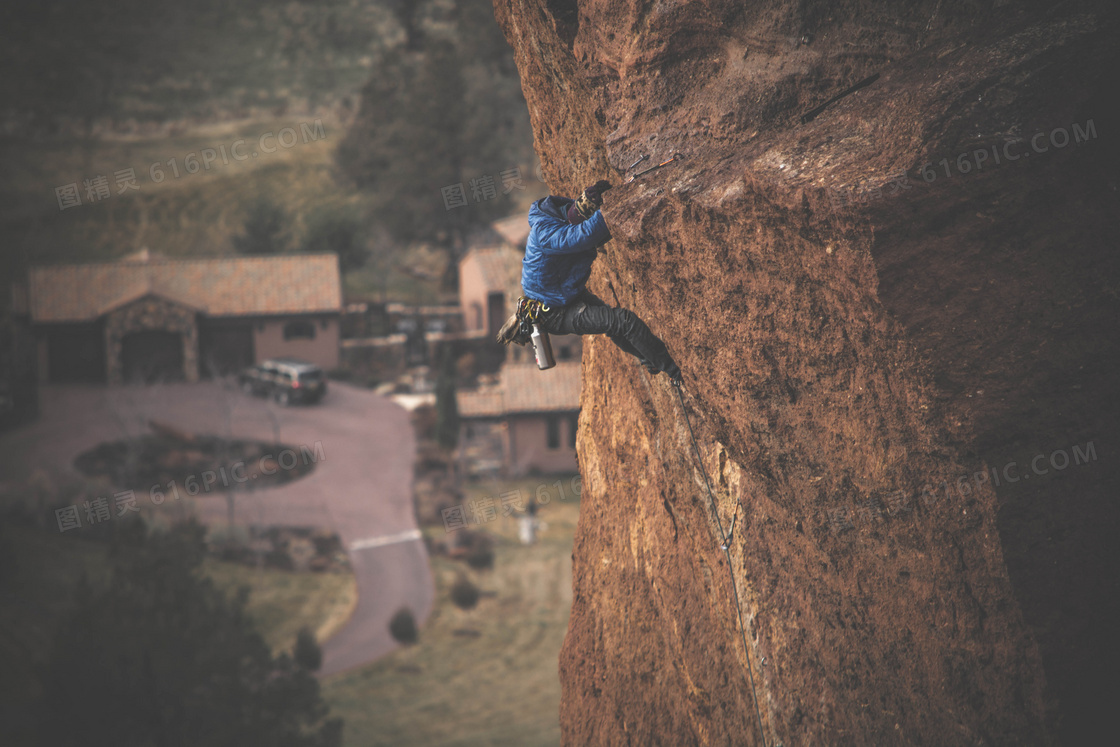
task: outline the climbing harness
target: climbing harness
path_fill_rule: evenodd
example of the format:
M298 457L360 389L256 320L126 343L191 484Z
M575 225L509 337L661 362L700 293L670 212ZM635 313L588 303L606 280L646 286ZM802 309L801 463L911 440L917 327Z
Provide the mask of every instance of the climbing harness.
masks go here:
M673 381L689 431L693 448L702 474L721 538L721 549L725 552L735 607L737 611L740 633L747 664L747 668L762 745L766 747L767 743L758 703L758 698L754 681L741 606L739 601L730 552L730 545L737 515L733 514L730 530L725 534L708 478L683 398L680 381Z
M539 300L531 299L525 296L520 296L517 302L516 309L516 314L522 321L530 324L536 323L542 313L546 313L552 309Z
M555 366L555 361L548 333L539 323L541 315L551 311L550 307L537 300L522 296L517 301L515 313L520 325L519 336L526 337L533 343L536 362L540 370L546 370Z

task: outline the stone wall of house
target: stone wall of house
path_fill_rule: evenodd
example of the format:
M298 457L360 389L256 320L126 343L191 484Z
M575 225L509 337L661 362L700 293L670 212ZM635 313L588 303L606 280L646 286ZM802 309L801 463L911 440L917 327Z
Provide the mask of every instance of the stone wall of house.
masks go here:
M152 330L171 332L181 334L183 349L183 374L186 381L196 383L199 379L198 332L197 311L164 299L148 296L114 310L106 316L105 333L107 378L110 385L123 383L122 341L130 333Z

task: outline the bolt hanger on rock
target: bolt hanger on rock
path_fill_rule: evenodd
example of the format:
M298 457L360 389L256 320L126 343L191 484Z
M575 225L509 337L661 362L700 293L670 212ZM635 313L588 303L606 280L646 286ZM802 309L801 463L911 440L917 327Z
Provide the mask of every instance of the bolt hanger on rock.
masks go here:
M656 165L631 175L626 181L627 184L634 181L637 178L684 158L683 154L678 153L674 153L671 158ZM643 159L639 159L634 165L641 162L645 157Z
M636 166L649 158L649 154L646 154L641 156L632 164L626 169L627 172L633 170Z

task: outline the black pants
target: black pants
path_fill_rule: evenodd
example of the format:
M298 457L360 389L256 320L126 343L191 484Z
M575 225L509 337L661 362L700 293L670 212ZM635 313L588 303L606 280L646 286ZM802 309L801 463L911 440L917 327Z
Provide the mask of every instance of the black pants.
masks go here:
M668 352L665 345L634 312L627 309L610 307L586 288L581 296L566 306L551 309L541 320L542 326L551 334L575 334L579 335L596 334L606 334L620 349L636 357L651 370L667 372L671 378L679 378L679 369Z

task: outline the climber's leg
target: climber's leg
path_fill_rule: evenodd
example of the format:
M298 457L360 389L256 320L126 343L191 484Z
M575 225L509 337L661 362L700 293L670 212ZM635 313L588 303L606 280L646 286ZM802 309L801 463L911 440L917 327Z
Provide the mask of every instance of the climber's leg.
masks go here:
M552 334L591 334L592 332L576 332L574 322L588 307L608 308L604 302L590 291L585 289L580 297L567 306L559 308L544 318L544 325L547 331ZM624 337L616 335L608 335L614 344L628 354L637 358L639 362L654 374L661 370L645 359Z
M579 297L569 305L555 309L544 317L543 322L544 327L551 335L577 335L590 333L577 333L575 327L575 321L588 307L607 307L603 300L585 288ZM645 366L651 368L651 373L656 373L657 369L653 364L643 360L641 353L636 352L633 345L627 343L625 337L614 336L609 339L624 352L635 357Z
M616 334L612 334L608 332L607 335L615 345L628 354L638 358L640 363L649 369L651 373L657 373L660 369L648 360L631 345L627 338ZM597 296L590 291L585 289L581 299L588 307L595 308L611 308Z
M608 307L593 294L585 291L584 296L550 316L546 323L546 330L556 334L607 334L619 348L636 357L652 371L664 371L674 380L679 379L680 371L668 352L664 344L635 313L627 309Z

